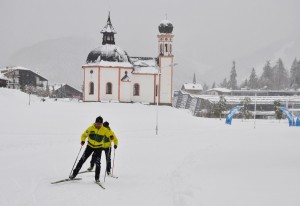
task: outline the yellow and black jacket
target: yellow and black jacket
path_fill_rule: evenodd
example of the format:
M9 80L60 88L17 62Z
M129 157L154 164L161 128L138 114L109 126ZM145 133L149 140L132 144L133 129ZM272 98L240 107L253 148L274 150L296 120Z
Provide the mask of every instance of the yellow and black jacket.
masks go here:
M118 145L118 140L114 132L109 128L106 129L108 129L110 133L110 137L108 138L104 138L104 148L108 148L111 147L111 143L113 140L114 144L114 145Z
M98 129L96 128L94 124L87 128L86 131L82 134L81 139L81 141L85 141L88 136L88 145L93 148L104 148L104 145L105 139L110 139L111 133L108 129L103 126L102 126Z

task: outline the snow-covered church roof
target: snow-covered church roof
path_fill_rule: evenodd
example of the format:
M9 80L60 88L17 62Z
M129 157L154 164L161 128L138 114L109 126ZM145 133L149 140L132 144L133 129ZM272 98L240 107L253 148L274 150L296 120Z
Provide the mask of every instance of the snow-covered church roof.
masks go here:
M98 65L101 61L114 62L130 62L129 57L126 51L120 48L119 46L111 44L104 44L106 45L102 45L96 48L89 53L86 62L88 64L93 63L97 63Z
M159 25L159 32L162 33L170 33L168 34L172 33L174 27L173 27L172 23L168 20L163 20Z

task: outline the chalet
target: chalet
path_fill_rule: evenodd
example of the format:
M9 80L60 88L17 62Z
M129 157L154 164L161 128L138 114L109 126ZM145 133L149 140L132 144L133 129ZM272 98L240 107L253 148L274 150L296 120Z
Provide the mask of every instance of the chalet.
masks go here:
M0 69L0 73L8 79L7 86L8 88L25 90L30 87L34 90L39 89L45 88L48 83L48 80L40 75L27 68L19 66L15 66L17 67L7 67L1 70Z
M50 95L51 97L56 98L73 98L82 99L83 93L67 84L55 84L50 86L49 85Z

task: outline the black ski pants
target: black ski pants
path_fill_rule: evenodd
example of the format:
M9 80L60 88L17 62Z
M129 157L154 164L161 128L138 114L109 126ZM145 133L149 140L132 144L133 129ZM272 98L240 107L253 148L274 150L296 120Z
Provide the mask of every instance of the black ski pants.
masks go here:
M76 176L80 170L85 161L87 160L92 153L94 153L95 157L94 156L96 166L95 175L95 180L98 180L100 175L101 165L101 156L103 148L93 148L88 145L87 146L83 154L78 163L73 171L73 176L76 177Z
M105 152L106 162L106 172L109 173L111 172L111 147L107 148L103 148L104 152ZM92 158L90 162L91 167L93 167L96 161L96 156L95 152L92 156Z

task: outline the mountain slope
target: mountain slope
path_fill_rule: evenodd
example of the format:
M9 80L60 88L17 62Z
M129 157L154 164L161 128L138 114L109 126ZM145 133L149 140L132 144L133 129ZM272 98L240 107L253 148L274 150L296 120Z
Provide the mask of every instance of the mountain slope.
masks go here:
M81 86L83 81L83 74L81 66L85 64L86 58L89 52L97 46L97 42L95 40L81 37L68 37L66 38L54 39L41 42L34 45L30 47L25 48L17 52L9 58L8 65L18 65L22 66L27 67L37 72L46 78L51 82L56 83L66 83L71 85L76 88L81 90Z

